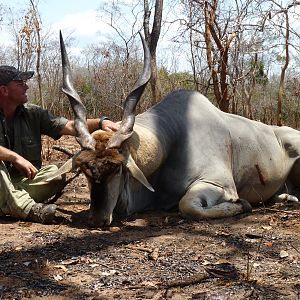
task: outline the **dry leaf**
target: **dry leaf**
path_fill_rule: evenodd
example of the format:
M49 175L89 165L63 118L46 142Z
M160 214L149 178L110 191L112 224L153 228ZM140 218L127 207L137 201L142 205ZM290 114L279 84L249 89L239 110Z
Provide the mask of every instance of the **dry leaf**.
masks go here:
M211 264L204 267L207 273L215 277L222 278L237 278L238 276L238 272L235 266L229 263L222 263L220 264Z
M80 263L90 264L95 262L95 260L88 257L80 257Z
M201 258L201 254L196 254L192 259L192 260L197 261Z
M217 230L216 234L223 236L227 236L225 237L230 236L230 233L224 232L225 231L218 232Z
M264 245L268 247L272 247L273 245L273 243L271 242L265 242Z
M25 222L21 221L17 223L19 224L18 225L21 227L27 227L32 226L32 223L30 222L25 221L27 222Z
M111 276L117 273L117 271L115 270L109 270L109 272L102 272L101 275L104 276Z
M149 281L144 281L141 283L141 287L142 286L149 288L157 288L160 283L161 282Z
M65 271L69 271L68 270L64 265L54 265L54 268L59 269L61 269Z
M227 260L225 259L221 259L217 261L213 264L218 265L225 264L229 264L231 263Z
M149 258L155 261L158 259L159 253L159 248L155 248L152 252L152 253L149 254Z
M271 217L270 222L269 220L269 225L272 226L277 226L278 222L278 219L275 217Z
M263 226L261 227L265 230L271 230L272 228L272 226Z
M65 260L61 262L61 264L66 265L70 265L77 264L78 263L78 259L67 259L69 260Z
M284 250L281 250L280 253L280 258L285 258L289 256L288 252Z
M63 278L61 275L57 274L58 275L53 275L53 278L57 281L61 281Z

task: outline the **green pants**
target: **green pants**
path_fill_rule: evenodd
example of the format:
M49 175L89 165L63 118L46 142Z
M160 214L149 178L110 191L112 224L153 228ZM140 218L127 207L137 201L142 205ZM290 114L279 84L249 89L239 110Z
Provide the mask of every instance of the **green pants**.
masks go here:
M0 215L9 215L18 218L25 219L33 205L38 202L44 202L58 192L64 187L65 179L59 176L46 184L38 185L38 183L48 178L50 174L51 174L58 169L56 165L49 165L41 168L33 180L31 180L24 176L11 177L3 161L0 161Z

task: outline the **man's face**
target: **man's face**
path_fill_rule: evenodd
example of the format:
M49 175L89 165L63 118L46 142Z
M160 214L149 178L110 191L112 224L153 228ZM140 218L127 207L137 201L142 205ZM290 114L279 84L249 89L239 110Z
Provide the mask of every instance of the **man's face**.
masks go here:
M25 103L28 101L26 91L28 90L28 86L26 82L27 81L19 80L13 80L6 85L8 96L10 101L16 105L20 105Z

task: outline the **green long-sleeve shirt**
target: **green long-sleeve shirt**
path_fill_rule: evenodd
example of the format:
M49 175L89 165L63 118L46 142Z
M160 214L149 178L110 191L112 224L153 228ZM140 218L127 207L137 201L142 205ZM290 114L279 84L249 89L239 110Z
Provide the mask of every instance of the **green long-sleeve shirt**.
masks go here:
M0 109L0 145L10 149L14 151L32 163L35 167L39 169L42 163L41 152L42 149L41 136L44 135L50 136L54 139L59 139L61 130L65 126L68 121L65 117L55 117L48 111L36 105L30 104L26 104L18 107L14 120L9 124L7 122L3 114ZM8 166L11 175L18 175L17 170Z

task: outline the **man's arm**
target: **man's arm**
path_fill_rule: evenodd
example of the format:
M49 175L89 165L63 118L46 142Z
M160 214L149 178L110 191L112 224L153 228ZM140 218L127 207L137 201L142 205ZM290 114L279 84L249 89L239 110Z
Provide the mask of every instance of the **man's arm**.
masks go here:
M102 121L102 128L99 128L100 123L100 119L87 119L87 125L90 133L91 133L99 129L101 129L107 131L117 131L119 127L120 126L116 123L110 120L106 119ZM73 120L69 120L63 128L60 133L62 135L70 135L75 136L76 134L74 126L74 122Z
M8 162L11 162L15 168L24 174L27 178L32 179L34 178L38 171L34 165L33 165L27 160L15 152L2 146L0 146L0 160Z

